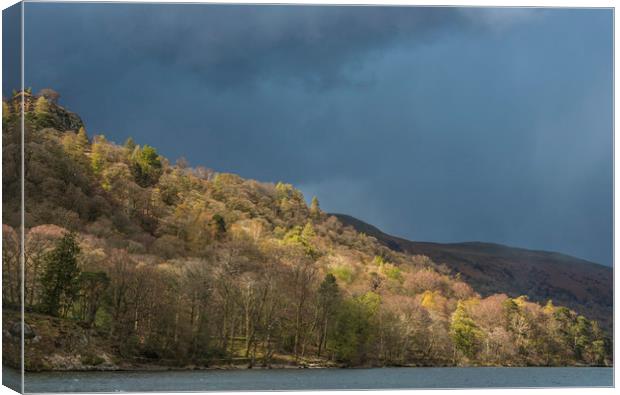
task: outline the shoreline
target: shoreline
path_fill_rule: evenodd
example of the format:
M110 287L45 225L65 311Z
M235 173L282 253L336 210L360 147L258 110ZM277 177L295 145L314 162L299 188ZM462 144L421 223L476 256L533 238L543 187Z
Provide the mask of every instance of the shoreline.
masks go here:
M167 372L213 371L232 371L273 370L372 370L401 368L414 369L468 369L485 368L508 369L524 369L531 368L535 369L546 368L552 369L556 368L606 368L613 369L615 366L577 365L551 366L530 366L520 365L516 366L496 365L474 365L460 366L450 365L443 366L421 365L412 365L408 366L402 365L373 366L369 365L365 366L310 366L279 364L273 364L269 366L258 366L250 367L242 365L224 365L202 366L170 367L159 365L128 366L124 367L104 368L64 369L32 370L26 370L25 373L30 374L61 373L82 373L105 372L132 373ZM4 364L3 368L18 372L20 369Z

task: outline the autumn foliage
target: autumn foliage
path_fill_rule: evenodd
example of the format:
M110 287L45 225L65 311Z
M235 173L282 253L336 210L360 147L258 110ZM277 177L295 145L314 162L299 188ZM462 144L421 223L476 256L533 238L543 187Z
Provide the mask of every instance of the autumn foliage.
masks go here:
M321 210L316 197L308 204L301 192L288 183L264 183L200 167L190 168L184 160L173 165L153 148L130 141L120 146L101 136L88 136L86 129L68 130L53 121L62 108L45 95L40 95L27 115L25 142L25 307L28 312L53 316L85 325L111 344L120 359L205 364L237 360L250 365L268 365L280 359L295 363L335 363L347 365L537 365L610 364L610 342L595 322L551 302L545 306L528 301L527 297L511 298L502 294L482 298L466 283L426 257L391 251L372 237L357 232ZM3 307L10 309L19 305L20 279L18 110L10 100L3 105L3 194Z

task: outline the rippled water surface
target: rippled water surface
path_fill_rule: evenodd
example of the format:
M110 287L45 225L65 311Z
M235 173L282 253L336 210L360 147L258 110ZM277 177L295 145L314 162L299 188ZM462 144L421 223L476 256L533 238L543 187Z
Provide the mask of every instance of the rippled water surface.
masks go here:
M375 369L297 369L180 371L152 372L67 372L27 373L25 381L25 392L93 392L140 391L209 391L256 390L361 389L436 388L507 387L607 387L613 385L613 369L609 368L379 368ZM19 373L5 369L3 381L19 383Z

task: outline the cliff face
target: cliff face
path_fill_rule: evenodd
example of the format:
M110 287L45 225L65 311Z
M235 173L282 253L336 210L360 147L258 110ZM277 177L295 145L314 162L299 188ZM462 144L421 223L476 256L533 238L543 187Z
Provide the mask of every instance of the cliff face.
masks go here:
M59 105L51 105L50 107L51 125L60 125L64 130L77 131L84 126L83 122L80 117L76 114L67 110Z

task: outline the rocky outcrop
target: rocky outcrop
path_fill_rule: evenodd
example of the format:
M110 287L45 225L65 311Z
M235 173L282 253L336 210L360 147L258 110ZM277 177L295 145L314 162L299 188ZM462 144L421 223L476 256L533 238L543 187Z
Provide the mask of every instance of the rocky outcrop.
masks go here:
M25 108L26 116L34 118L40 128L52 128L61 131L72 131L77 132L84 124L80 117L76 114L59 105L56 101L42 96L32 94L27 91L15 93L13 97L9 102L8 111L13 114L19 114L22 107Z
M119 368L108 354L104 352L98 354L85 352L87 353L67 355L60 353L56 353L43 357L43 365L53 370L59 371L66 370L118 370Z
M50 105L50 114L53 119L54 126L53 127L58 130L65 131L78 131L84 125L80 117L76 114L67 110L62 107L58 105Z
M109 344L94 330L83 327L71 320L32 313L26 313L26 321L24 325L24 365L27 371L56 370L118 370L118 358ZM21 364L21 338L22 328L20 311L5 309L3 313L3 361L8 366L19 368Z
M9 330L10 335L16 338L22 339L21 338L22 326L22 322L16 322L11 325L11 326ZM23 326L24 330L24 340L28 340L32 339L36 337L36 335L34 331L30 325L26 323L25 322Z

